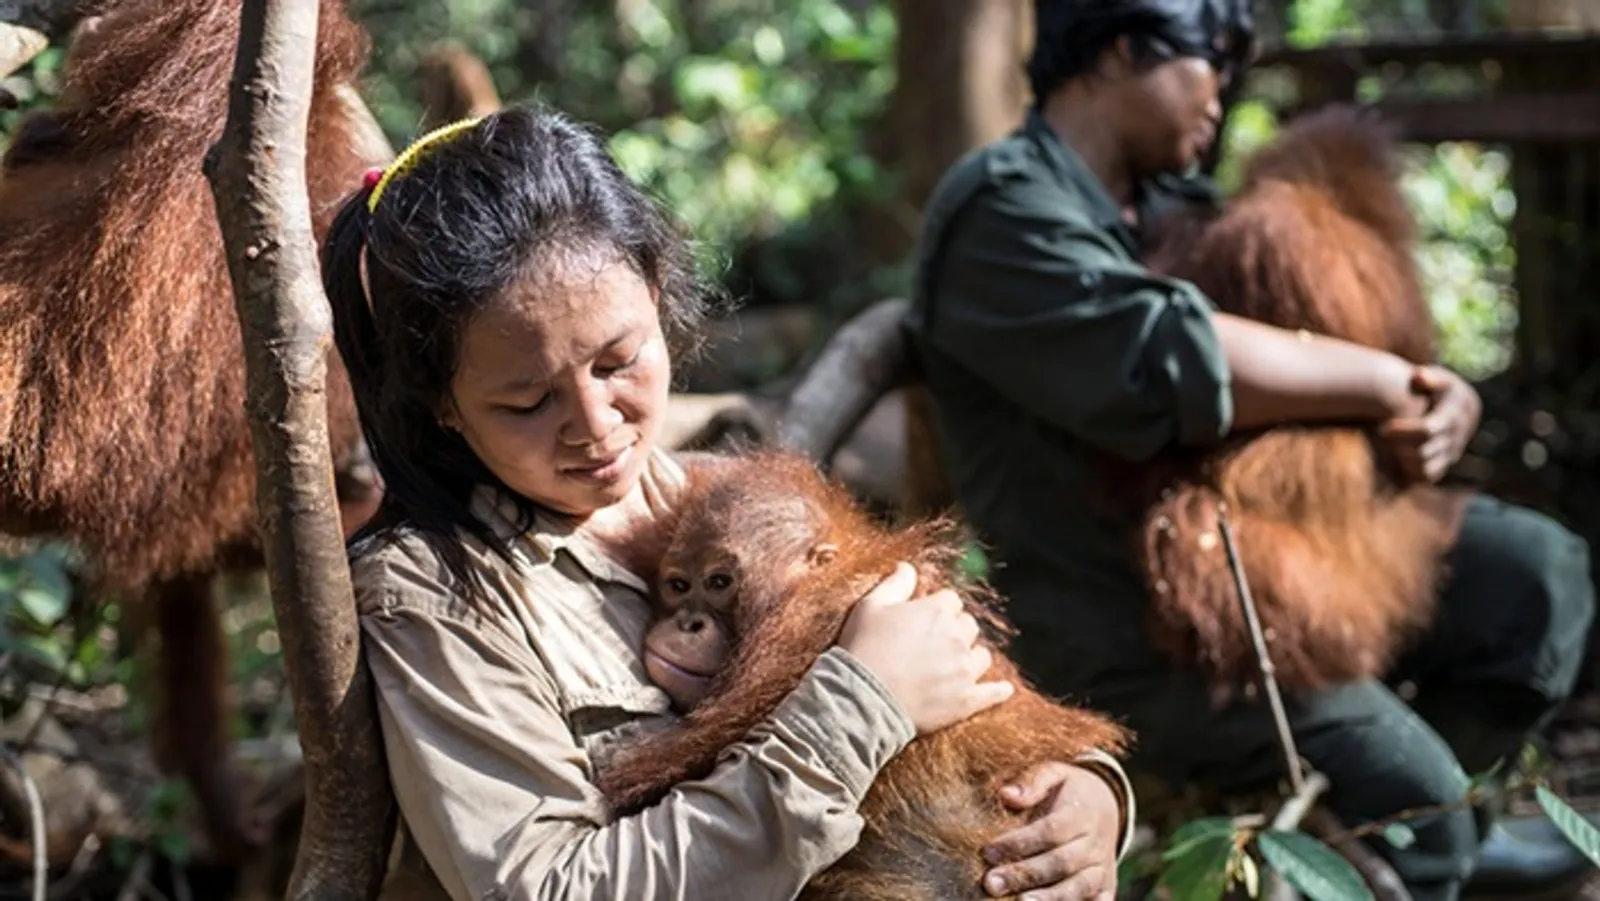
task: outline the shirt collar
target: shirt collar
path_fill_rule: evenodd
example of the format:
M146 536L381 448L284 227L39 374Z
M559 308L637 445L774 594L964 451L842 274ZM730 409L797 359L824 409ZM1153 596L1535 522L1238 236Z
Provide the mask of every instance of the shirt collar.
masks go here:
M617 562L594 541L574 517L541 508L535 510L532 525L525 530L518 530L520 513L513 500L503 491L494 486L481 484L474 490L471 502L471 512L488 526L497 538L530 551L537 562L546 563L553 561L559 551L565 551L593 578L621 583L643 593L650 589L640 577ZM643 477L646 491L660 493L663 487L681 483L684 477L681 468L668 452L655 447Z
M1029 110L1023 130L1039 149L1042 158L1061 184L1082 198L1088 206L1088 212L1095 224L1110 230L1118 228L1127 230L1118 206L1075 149L1061 139L1036 107Z

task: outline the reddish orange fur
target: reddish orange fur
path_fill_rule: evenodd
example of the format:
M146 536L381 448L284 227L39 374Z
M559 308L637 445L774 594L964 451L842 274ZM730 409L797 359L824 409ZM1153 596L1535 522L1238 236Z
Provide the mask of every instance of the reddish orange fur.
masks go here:
M238 0L121 0L71 46L61 102L19 126L0 172L0 395L0 532L63 537L85 549L100 587L145 601L133 612L156 624L162 643L163 708L155 739L159 760L192 780L223 851L243 837L227 782L226 648L210 598L210 578L226 566L259 564L252 457L239 329L203 157L223 127L240 15ZM323 0L309 141L308 179L317 234L324 234L340 197L357 187L368 161L357 157L353 126L333 88L354 78L365 58L364 37L337 2ZM331 440L337 460L357 446L358 429L343 369L332 360L328 388Z
M890 571L895 560L913 561L920 573L919 592L958 584L962 542L954 522L942 519L891 530L868 518L843 487L825 479L804 457L768 451L692 467L690 487L680 508L673 543L737 543L727 510L740 510L742 534L762 550L763 572L742 572L735 650L709 696L676 727L626 749L603 767L598 781L617 813L625 814L656 803L675 783L708 775L720 750L739 741L792 691L818 656L834 643L853 602ZM814 899L976 899L988 897L981 889L983 844L1024 820L1000 804L997 793L1003 781L1044 760L1068 760L1093 747L1120 754L1128 737L1121 727L1091 712L1054 703L1030 688L1000 649L1008 630L994 595L979 584L962 589L997 654L987 679L1010 679L1019 688L1011 700L934 735L914 741L881 771L861 806L866 828L856 849L811 883L803 897ZM821 524L819 538L839 547L833 562L805 572L795 584L781 584L787 547L802 557L805 538L750 518L768 498L774 511L795 497L808 501Z
M1183 665L1199 665L1223 692L1257 678L1258 665L1219 533L1215 510L1225 500L1250 589L1260 613L1280 682L1292 689L1311 689L1382 674L1411 638L1430 622L1447 552L1455 538L1464 495L1431 486L1399 487L1367 430L1344 426L1278 428L1236 437L1207 455L1163 458L1136 477L1143 499L1138 548L1151 590L1156 643ZM1379 347L1419 363L1434 359L1434 326L1411 254L1416 229L1398 184L1392 141L1384 127L1351 109L1334 107L1303 118L1247 163L1242 190L1215 220L1186 214L1168 221L1148 261L1153 269L1195 283L1221 310L1288 328L1301 328Z

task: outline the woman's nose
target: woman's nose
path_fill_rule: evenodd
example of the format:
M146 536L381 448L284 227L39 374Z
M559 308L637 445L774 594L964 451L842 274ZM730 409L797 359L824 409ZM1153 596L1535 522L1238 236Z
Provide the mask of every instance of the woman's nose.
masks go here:
M564 431L567 443L578 444L591 443L603 438L623 422L623 416L615 407L611 390L603 381L595 380L576 393L572 414Z

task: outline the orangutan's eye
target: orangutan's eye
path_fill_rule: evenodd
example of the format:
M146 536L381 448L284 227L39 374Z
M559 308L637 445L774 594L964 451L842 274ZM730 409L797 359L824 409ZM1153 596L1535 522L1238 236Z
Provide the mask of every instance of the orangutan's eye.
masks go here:
M706 578L706 586L709 590L716 591L723 591L732 586L732 579L728 574L722 573L714 573Z
M671 578L666 581L666 586L669 591L675 594L684 594L688 592L691 587L689 582L682 578Z

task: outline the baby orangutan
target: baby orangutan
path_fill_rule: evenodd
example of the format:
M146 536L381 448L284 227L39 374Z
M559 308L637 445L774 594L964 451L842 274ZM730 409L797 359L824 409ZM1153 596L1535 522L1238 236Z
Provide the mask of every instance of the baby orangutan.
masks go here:
M871 521L842 487L829 482L802 456L767 452L695 465L658 571L658 618L645 638L646 670L686 714L677 725L620 750L600 771L598 784L619 816L655 804L675 783L707 776L722 749L739 741L793 690L818 656L834 644L854 602L903 560L916 566L920 595L960 584L961 540L952 522L940 520L892 530ZM862 802L863 834L853 851L810 883L804 899L983 899L984 844L1024 821L1026 814L1009 810L998 800L1000 786L1033 765L1050 760L1070 760L1093 748L1120 755L1128 736L1121 727L1092 713L1054 703L1029 687L999 649L1008 629L984 585L964 585L961 591L995 655L986 680L1010 680L1016 689L1009 699L951 727L913 741L883 768Z

